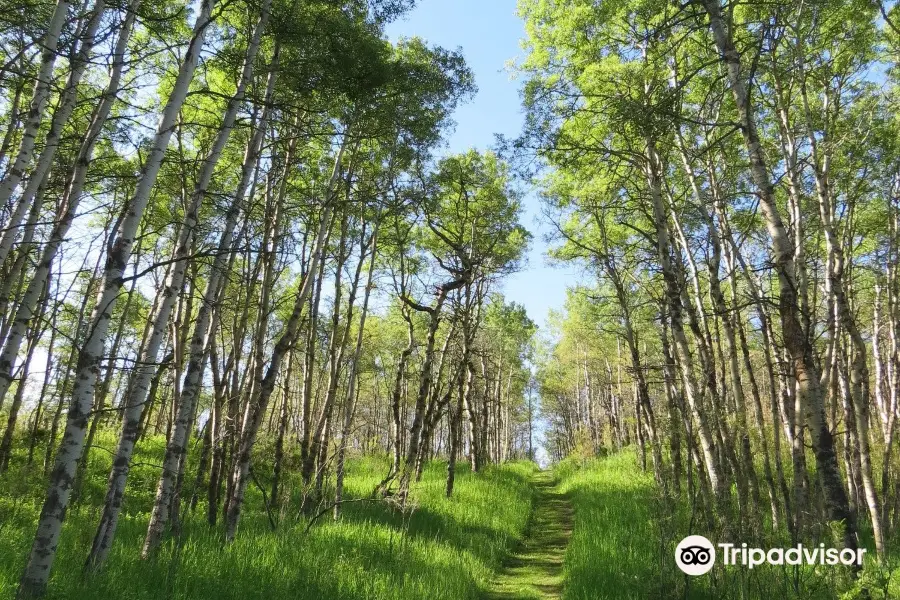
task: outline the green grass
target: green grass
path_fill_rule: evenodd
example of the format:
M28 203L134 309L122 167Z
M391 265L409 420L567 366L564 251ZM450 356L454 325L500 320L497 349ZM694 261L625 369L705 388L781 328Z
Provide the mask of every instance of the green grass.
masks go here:
M223 546L221 528L211 529L204 522L205 506L201 503L186 522L180 548L169 539L156 559L142 562L139 557L162 452L162 441L155 438L141 445L130 480L128 495L109 562L100 574L86 578L80 573L99 515L109 455L100 449L93 452L81 502L69 513L47 597L63 599L262 599L452 599L477 598L483 593L504 556L522 535L528 520L534 491L529 481L535 467L527 462L489 468L474 476L465 464L459 467L453 499L444 498L445 464L431 463L412 493L416 508L408 519L381 502L347 503L340 523L325 515L306 534L307 518L297 515L299 484L291 477L286 482L279 530L271 532L258 490L251 488L236 542ZM28 472L19 463L0 479L0 598L12 598L31 543L44 484L38 472ZM367 497L386 472L388 463L379 457L350 460L345 497ZM113 447L112 438L105 432L98 446ZM265 486L267 464L255 466Z
M761 547L788 546L784 532L758 533L762 526L742 535L765 538L738 540L721 531L705 531L703 521L692 510L686 494L679 500L664 497L650 475L641 471L632 452L591 460L570 459L554 467L558 485L528 462L489 468L476 476L460 464L454 498L444 498L445 463L431 463L412 493L416 509L407 518L383 502L355 502L345 505L342 521L334 523L327 514L306 532L309 517L298 514L301 492L295 456L290 457L282 494L275 506L279 529L271 531L258 487L251 486L236 543L224 546L221 528L207 527L203 500L187 518L181 540L168 539L154 560L138 559L164 448L162 438L147 439L138 449L115 545L103 572L86 578L80 570L90 547L104 491L115 435L102 431L90 460L79 502L70 510L47 597L57 599L332 599L449 600L484 597L556 597L561 590L565 600L623 600L652 598L854 600L863 584L872 599L900 598L900 570L868 561L861 585L851 582L845 570L833 567L803 568L761 566L753 570L717 565L709 574L691 579L674 566L673 548L685 535L697 533L716 541L745 541ZM11 470L0 478L0 599L12 598L30 546L45 484L38 468L26 468L23 455L15 455ZM349 498L367 498L387 470L387 460L379 456L350 460L345 495ZM268 487L271 470L269 441L262 439L255 469L262 484ZM184 498L185 505L192 493L197 448L192 448ZM568 510L575 512L570 539Z
M633 455L622 454L580 465L572 459L556 467L562 491L570 496L575 512L574 528L565 559L565 599L570 600L639 599L668 597L665 583L671 570L663 557L655 501L655 486L652 478L636 469Z
M495 579L487 597L491 600L535 600L560 598L563 587L563 563L572 527L571 505L566 495L560 492L551 472L543 471L533 476L536 491L535 504L524 539L512 555L505 560L503 568Z
M619 600L657 598L717 599L722 598L748 599L847 600L860 598L859 589L865 585L871 599L900 598L900 570L878 565L869 559L861 583L851 583L847 570L839 567L798 568L763 565L754 569L722 566L720 559L710 573L697 577L684 576L674 563L674 548L680 540L690 534L704 535L713 541L748 542L751 546L768 547L790 546L786 532L768 533L765 539L731 539L728 533L707 531L698 515L692 515L691 507L685 495L679 501L664 498L650 474L641 471L632 452L626 452L606 458L584 461L570 459L555 467L562 491L570 495L575 513L575 526L565 558L565 600Z

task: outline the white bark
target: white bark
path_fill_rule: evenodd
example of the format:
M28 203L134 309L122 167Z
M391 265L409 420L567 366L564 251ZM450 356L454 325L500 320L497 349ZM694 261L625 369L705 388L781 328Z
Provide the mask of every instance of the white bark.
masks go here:
M671 261L671 239L666 211L662 198L659 158L653 142L647 141L648 160L645 169L653 206L653 216L657 237L657 252L666 285L666 297L670 314L670 323L681 372L685 395L692 413L697 422L699 438L707 473L711 486L718 497L723 497L726 491L724 479L721 474L713 434L705 412L701 404L701 396L694 379L693 360L681 317L682 303L678 280Z
M233 541L239 521L245 492L249 477L251 453L266 406L275 386L283 359L296 341L303 309L312 287L312 283L323 256L335 203L336 187L341 174L344 151L349 137L349 132L345 132L343 141L336 157L332 173L324 197L324 209L320 218L307 275L298 291L291 314L280 337L275 345L269 366L263 379L255 385L255 391L250 401L253 418L245 424L238 446L238 455L235 461L235 471L232 475L233 484L226 521L226 541Z
M116 97L120 84L125 52L140 0L133 0L122 25L114 51L109 80L100 103L95 111L76 160L75 167L67 182L62 204L62 214L43 249L31 280L16 311L13 323L0 354L0 405L13 379L12 375L17 356L29 324L34 317L34 311L56 255L74 219L95 147Z
M63 26L71 3L67 0L58 0L46 33L42 41L41 63L34 86L29 111L25 120L19 148L13 163L0 183L0 206L5 205L10 199L14 190L18 187L32 159L36 139L43 117L49 95L59 38ZM4 228L8 230L17 227L28 210L26 206L16 208Z
M704 0L704 6L708 15L716 46L722 57L733 93L746 149L750 160L750 176L757 189L767 229L770 236L775 268L779 282L779 307L784 343L793 364L798 392L797 400L809 428L825 499L828 520L843 522L843 543L848 548L857 549L856 528L852 521L847 498L838 464L833 437L825 417L824 400L817 367L813 358L811 348L802 324L793 247L776 204L773 185L758 134L746 84L741 73L740 57L726 27L719 0Z
M107 332L112 316L112 312L124 280L124 275L141 219L161 166L163 157L198 62L215 0L203 0L189 45L163 112L147 159L138 181L134 197L130 202L109 253L98 299L93 310L88 334L79 352L66 425L50 480L29 559L20 582L18 597L25 598L43 595L54 560L77 465L81 457Z
M347 392L344 419L336 462L336 485L334 509L333 515L336 520L339 516L343 493L344 473L344 465L348 439L351 432L356 396L357 375L364 335L364 330L372 285L377 249L377 237L380 223L376 221L371 243L372 248L362 306L359 326L354 354L349 369L349 388Z
M157 369L159 355L171 313L182 289L189 262L188 255L193 242L198 216L215 168L233 129L237 113L244 100L246 88L251 79L262 33L266 26L269 14L270 0L266 0L261 8L261 14L248 45L244 64L235 94L229 101L220 129L202 167L176 240L174 260L162 293L162 299L154 317L149 337L140 355L135 377L124 400L125 414L122 430L108 485L104 513L96 535L89 560L90 565L96 567L104 562L113 541L133 450L151 381ZM230 220L233 231L235 219ZM241 204L239 197L234 206ZM225 239L230 242L230 232Z
M104 0L96 0L89 21L85 29L78 52L71 65L71 70L57 108L53 115L41 154L24 190L18 201L0 241L0 265L5 262L11 250L19 229L21 221L48 174L61 140L63 129L68 121L76 105L78 86L88 65L100 23L106 7Z
M255 172L266 131L269 111L266 107L246 152L240 180L233 205L227 214L224 229L220 237L216 253L189 343L188 362L183 382L181 400L171 436L167 446L161 475L142 552L143 557L147 558L156 549L170 517L169 509L180 464L187 445L193 408L199 395L206 363L208 342L215 333L217 319L213 319L213 310L225 280L228 269L228 252L234 243L232 239L241 206ZM265 105L269 104L273 95L278 66L277 49L269 76L265 96Z
M800 63L802 103L806 119L807 135L810 145L816 191L828 258L826 277L830 281L831 299L834 303L834 318L849 334L851 346L847 362L850 371L851 397L856 419L856 429L860 459L860 476L863 483L866 505L870 516L876 550L879 556L884 556L884 537L880 503L874 482L869 439L869 372L867 364L867 347L849 306L848 287L844 279L845 256L833 224L833 195L829 178L831 157L827 152L820 151L815 131L805 83L805 71ZM828 106L826 94L826 111Z

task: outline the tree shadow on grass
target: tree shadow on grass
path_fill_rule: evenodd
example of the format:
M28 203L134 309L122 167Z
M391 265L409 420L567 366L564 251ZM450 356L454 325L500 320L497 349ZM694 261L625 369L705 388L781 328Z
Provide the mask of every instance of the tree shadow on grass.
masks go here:
M210 530L200 517L188 518L177 556L175 540L167 540L156 559L144 562L138 558L146 524L146 514L123 515L116 542L106 568L95 576L83 577L80 569L91 542L95 517L90 508L73 514L67 525L47 597L52 598L155 600L164 598L193 599L233 598L362 600L371 598L422 599L476 598L490 571L519 533L505 519L498 519L490 508L493 494L506 499L496 510L509 510L509 499L527 497L522 491L527 476L501 469L476 476L466 473L467 465L460 465L458 496L448 501L440 499L443 483L435 471L442 466L432 466L421 488L428 499L413 512L408 522L382 502L348 504L341 522L331 523L328 515L307 533L303 519L292 527L284 522L275 533L269 530L266 515L250 500L236 543L224 547L220 528ZM30 523L19 523L15 532L6 532L8 541L22 542L15 556L25 556L25 542L33 532ZM22 566L14 564L2 570L11 587Z
M479 560L489 566L495 566L517 539L518 532L506 530L500 525L486 525L491 519L484 518L493 511L512 508L496 504L498 498L511 498L521 495L521 490L531 485L526 474L504 469L491 469L480 475L472 474L467 464L462 463L457 466L457 488L452 498L435 503L441 510L427 506L420 502L407 515L383 502L364 502L348 505L342 513L342 519L347 522L368 523L389 527L410 537L440 541L460 550L470 552ZM413 496L415 502L416 494L443 495L443 481L435 479L433 472L431 477L425 477ZM480 483L489 488L489 494L479 494L466 484L476 478L485 478ZM429 466L429 470L434 471L442 467L438 464Z
M398 534L379 524L335 524L304 535L300 527L274 532L249 531L232 545L223 548L218 534L188 536L174 562L174 542L169 539L156 559L145 561L137 559L140 532L144 523L123 523L123 537L129 541L117 548L103 572L83 579L72 558L82 552L66 552L51 584L49 598L156 600L166 598L188 599L333 600L470 598L477 594L478 587L472 571L474 558L437 540L418 540L402 544Z
M644 600L650 598L688 598L694 600L710 600L721 597L689 583L674 562L675 541L667 539L665 522L672 516L660 501L652 480L636 472L632 478L626 474L610 471L600 463L597 472L587 475L571 489L576 524L566 557L566 599L619 600Z

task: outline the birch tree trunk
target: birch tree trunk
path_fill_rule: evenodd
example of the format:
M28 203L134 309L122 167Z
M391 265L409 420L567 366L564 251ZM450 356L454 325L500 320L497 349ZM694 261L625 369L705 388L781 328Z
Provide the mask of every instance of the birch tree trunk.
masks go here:
M377 249L377 239L380 222L377 217L371 240L371 255L369 261L367 278L365 286L355 350L350 364L349 379L349 388L347 392L343 423L336 461L336 476L335 499L333 516L336 521L340 515L340 508L343 497L343 487L345 471L345 456L352 425L355 406L359 361L361 356L365 330L365 325L370 295L373 284L373 279Z
M747 415L746 403L737 355L735 333L720 282L719 273L721 266L722 247L716 225L707 208L707 200L688 157L681 131L676 131L676 140L683 166L696 200L698 209L709 233L711 250L708 260L709 291L715 313L720 317L727 348L727 357L723 356L723 362L726 362L732 397L734 398L738 429L740 437L740 465L744 475L738 475L738 489L742 490L747 484L743 484L739 481L746 476L750 495L756 508L759 504L759 493L755 469L753 464ZM771 478L767 478L773 513L777 522L777 507L775 503L774 486L771 485ZM690 254L685 236L678 226L686 253ZM703 302L698 302L698 311L704 312ZM768 454L765 450L765 465L768 470ZM699 285L696 293L699 299Z
M447 476L445 488L445 496L448 498L452 497L455 481L455 474L457 462L457 458L460 452L464 387L464 382L463 375L465 372L465 366L464 364L456 381L457 389L457 398L455 409L448 412L449 424L449 450Z
M141 0L133 0L126 13L113 53L108 84L94 113L75 162L75 167L67 182L62 201L62 215L55 225L37 263L29 285L17 308L12 327L5 340L0 357L0 405L11 383L12 370L28 325L34 317L34 312L42 288L61 245L75 217L95 147L118 93L127 45L134 24L135 14Z
M726 68L736 105L746 148L750 158L750 174L759 195L761 208L771 240L775 268L780 286L779 295L779 306L784 342L793 365L797 384L799 401L809 428L818 470L823 488L828 520L842 523L844 547L855 550L858 546L855 526L852 522L847 497L838 464L833 437L825 417L824 398L819 383L819 376L812 349L802 326L797 294L798 286L793 256L794 252L776 204L773 186L766 163L764 152L759 139L746 85L742 78L740 57L726 28L718 0L704 0L703 4L709 17L717 49Z
M10 200L14 191L18 186L32 160L35 144L51 89L53 71L57 55L58 42L71 4L68 0L58 0L44 37L41 42L41 62L33 90L29 110L26 116L16 157L0 183L0 206L5 206ZM16 207L4 227L5 230L15 230L30 207L27 204L20 202Z
M150 331L150 335L140 355L137 371L123 403L125 414L119 441L108 483L104 510L86 566L95 569L102 565L111 547L125 490L130 463L151 381L157 369L160 351L172 310L183 287L199 212L215 168L233 129L238 110L243 102L245 90L250 81L262 33L267 25L269 2L265 2L246 51L244 64L235 94L229 101L221 127L204 162L187 208L175 245L175 254ZM236 207L241 205L244 189L239 189L238 194L226 218L226 223L215 260L224 260L227 255L237 214ZM246 159L255 166L257 152L253 150ZM184 399L183 393L180 408L192 408ZM255 136L261 135L262 127ZM242 177L243 188L247 185Z
M306 278L302 283L298 291L291 314L281 335L275 345L266 374L256 387L257 391L251 399L251 406L256 407L250 413L242 432L234 472L232 476L234 481L226 519L226 541L233 541L240 518L244 496L249 477L251 455L261 421L276 383L283 359L296 342L302 313L312 286L313 276L318 270L319 264L323 259L326 241L336 200L336 189L341 175L344 153L349 137L349 131L345 131L343 140L336 156L332 173L324 194L324 205L313 247L311 259Z
M426 307L419 305L405 297L401 299L419 312L427 312L430 318L420 382L405 460L402 467L399 485L399 495L401 503L405 504L408 495L411 478L414 472L416 460L420 450L421 436L427 404L427 400L432 382L435 339L441 318L441 310L449 292L461 287L466 283L466 279L460 278L444 283L438 287L438 294L433 307Z
M652 202L653 216L657 237L657 251L666 285L666 293L670 323L681 369L683 386L693 415L697 422L699 436L707 473L711 485L717 496L721 498L726 493L725 481L721 473L714 438L705 412L700 404L701 400L694 379L691 352L682 324L682 306L681 293L676 275L672 266L670 238L665 206L662 199L659 158L653 141L647 143L648 159L645 169Z
M137 231L162 162L163 156L194 73L210 20L215 0L203 0L189 45L161 117L153 143L138 181L134 196L129 204L110 249L98 299L92 314L88 335L79 352L73 388L65 430L41 513L33 546L19 586L18 596L23 599L43 595L54 559L77 464L81 457L107 332Z
M320 478L325 466L319 457L327 448L326 438L340 377L344 353L348 339L349 325L355 299L355 286L359 281L354 282L348 303L348 316L346 325L342 326L340 321L342 288L342 276L345 262L348 256L346 249L347 243L348 214L345 208L342 216L335 268L334 287L334 297L331 321L331 329L328 345L328 378L325 388L325 397L312 433L310 446L302 465L302 476L304 484L309 485L315 475L315 491L318 496ZM359 262L357 272L357 280L363 263Z
M414 327L408 311L405 305L400 309L407 326L407 344L401 352L398 362L391 397L391 446L392 464L388 475L381 485L383 487L393 479L400 472L402 456L402 439L401 406L403 386L407 365L414 348Z
M316 346L315 341L318 324L322 287L324 280L324 272L325 260L319 262L319 272L307 275L313 278L314 291L311 295L310 302L310 312L307 322L308 332L304 357L304 373L302 389L302 434L300 454L301 462L301 467L314 458L310 458L313 433L313 383L315 378L316 352ZM304 505L307 501L308 495L304 494ZM303 483L308 484L308 478Z
M816 192L828 259L827 277L830 281L830 299L834 304L834 317L847 332L850 342L849 370L851 398L855 414L856 438L859 445L860 469L866 504L871 521L876 550L880 558L884 553L884 536L880 503L874 482L869 437L869 374L866 345L849 305L846 283L844 279L846 263L842 246L836 235L833 219L832 192L829 176L830 168L830 157L828 153L820 151L818 140L813 128L804 72L801 59L800 73L801 79L801 97L806 117L807 135L810 145Z
M206 363L209 340L214 337L218 320L213 313L228 272L229 257L237 240L233 234L259 160L268 122L269 110L265 108L245 152L241 176L232 205L226 215L224 227L219 239L214 260L190 338L187 367L185 372L179 411L176 416L174 429L167 446L161 475L142 552L143 558L148 558L157 548L169 518L169 508L175 485L175 480L187 446L194 406L199 395ZM265 99L267 107L271 101L277 76L277 53L268 78ZM211 477L210 485L218 487L218 482ZM211 505L210 516L215 514Z
M82 35L79 50L71 62L69 76L60 97L59 104L53 115L44 143L43 149L12 214L8 225L0 239L0 266L4 263L9 255L16 237L21 219L38 196L39 189L43 186L59 146L64 128L76 105L78 86L89 64L99 26L106 7L104 0L96 0L87 25ZM0 183L0 202L2 202L3 187Z
M32 331L21 373L19 384L10 407L5 431L0 444L0 474L6 472L12 452L12 443L19 412L27 385L29 371L34 352L38 342L43 333L42 328ZM41 312L45 310L49 299L51 282L48 278L43 294L43 306Z

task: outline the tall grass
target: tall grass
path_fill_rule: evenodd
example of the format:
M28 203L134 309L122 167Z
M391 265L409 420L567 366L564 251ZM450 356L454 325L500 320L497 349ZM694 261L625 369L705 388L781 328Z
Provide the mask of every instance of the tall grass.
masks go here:
M297 514L300 486L294 479L285 482L286 492L277 511L278 530L271 530L258 489L252 489L236 542L226 546L220 529L206 526L202 501L195 513L188 512L181 537L168 540L155 560L138 559L162 452L162 440L156 439L143 443L129 482L128 498L108 564L99 574L85 577L81 571L99 515L109 455L98 449L92 453L79 504L69 513L48 594L53 599L125 599L129 600L184 599L421 599L449 600L479 597L507 551L523 533L531 509L532 489L528 479L534 467L527 462L488 468L482 474L472 475L467 465L459 465L454 498L444 498L446 464L430 463L413 492L416 509L406 517L382 502L353 502L345 505L340 522L333 522L329 512L306 531L309 517ZM0 479L0 598L12 598L29 549L41 501L43 478L19 465ZM379 457L350 460L346 484L346 498L367 498L387 470L387 462ZM263 480L266 464L255 466ZM102 438L98 446L111 446L112 440ZM187 504L191 491L187 489L183 503Z
M864 587L870 599L900 598L900 570L892 569L897 560L889 558L883 566L869 558L861 581L853 583L846 568L829 566L803 567L763 565L750 570L745 567L724 567L720 558L709 574L691 578L679 570L674 561L674 550L680 540L690 534L704 535L715 543L724 541L766 548L790 546L789 536L783 531L761 535L758 528L746 528L741 534L733 530L707 531L705 523L692 510L686 494L677 500L663 495L650 474L641 471L632 452L624 452L602 459L586 460L568 459L555 468L562 490L569 494L575 510L575 524L565 561L565 600L642 600L650 598L797 600L848 600L864 597L861 591Z

